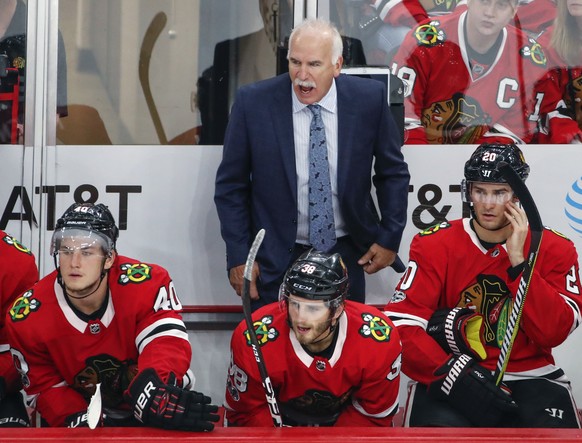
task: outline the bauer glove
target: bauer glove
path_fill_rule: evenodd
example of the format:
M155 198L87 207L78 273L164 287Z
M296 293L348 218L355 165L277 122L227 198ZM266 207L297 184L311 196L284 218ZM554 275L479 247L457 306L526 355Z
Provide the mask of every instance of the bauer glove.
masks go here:
M173 429L197 431L211 431L214 427L213 423L218 421L220 417L216 414L218 407L210 404L211 398L200 393L165 384L160 379L154 369L149 368L142 371L135 377L126 394L127 401L133 408L134 414L138 421L147 426L157 427L165 429Z
M487 354L485 344L483 319L482 315L468 308L462 308L458 307L453 309L441 309L435 312L428 323L427 332L441 347L445 352L455 354L453 355L467 354L481 361L487 359Z
M489 371L476 363L474 359L464 353L458 356L451 356L446 363L435 371L434 375L440 378L429 385L428 394L433 398L447 402L477 427L496 427L505 415L516 412L517 406L508 393L509 389L505 387L503 389L495 384L494 378Z

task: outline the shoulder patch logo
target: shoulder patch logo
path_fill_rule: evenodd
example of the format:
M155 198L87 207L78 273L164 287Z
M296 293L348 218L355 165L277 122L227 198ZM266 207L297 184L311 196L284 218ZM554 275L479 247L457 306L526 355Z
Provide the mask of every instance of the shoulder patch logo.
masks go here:
M418 235L423 236L430 235L434 234L442 229L450 228L451 224L445 221L438 224L432 226L418 233L420 234Z
M16 299L9 312L11 318L14 322L23 320L32 312L38 310L41 304L38 300L33 298L33 290L27 290L23 295Z
M423 46L434 46L445 41L446 37L445 33L441 28L439 30L440 22L435 20L428 23L419 26L415 29L414 34L417 41L418 45Z
M119 279L119 283L123 285L130 283L141 283L147 280L151 279L151 266L142 263L136 264L121 264L120 269L126 273L120 275Z
M529 39L528 43L529 44L521 48L520 53L523 57L532 61L534 65L545 67L547 63L547 59L543 49L539 43L532 39Z
M368 313L362 313L361 317L366 323L361 326L359 332L362 336L367 338L371 338L379 342L387 342L390 340L390 336L392 328L386 321L386 320L375 315Z
M32 252L15 238L11 236L7 235L5 236L4 236L2 240L9 245L13 246L14 247L19 251L25 253L32 256Z
M265 345L268 341L273 341L279 336L279 332L275 328L270 326L273 321L273 317L269 315L262 317L259 321L254 321L253 324L254 329L259 345L261 346ZM243 333L246 339L248 347L252 345L251 344L248 328Z

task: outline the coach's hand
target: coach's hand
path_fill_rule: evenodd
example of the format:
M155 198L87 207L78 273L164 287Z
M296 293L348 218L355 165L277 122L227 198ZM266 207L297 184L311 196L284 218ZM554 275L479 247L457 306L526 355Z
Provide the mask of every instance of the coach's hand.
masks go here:
M161 381L154 369L149 368L140 372L133 381L126 394L128 403L132 405L135 417L145 425L159 428L198 431L211 431L214 427L213 423L218 421L220 417L216 414L218 407L210 404L211 399L201 393L165 384Z
M245 264L237 266L230 269L229 274L229 280L231 285L235 291L238 296L241 296L244 282L244 274ZM259 274L259 268L257 263L255 262L253 266L252 275L252 280L250 284L250 298L253 300L259 300L259 295L256 284Z
M450 357L446 363L435 371L435 376L440 377L429 386L428 393L433 398L446 401L477 427L496 427L504 416L517 411L517 406L508 393L509 389L505 390L495 385L494 378L489 371L476 363L474 359L464 354L457 356Z

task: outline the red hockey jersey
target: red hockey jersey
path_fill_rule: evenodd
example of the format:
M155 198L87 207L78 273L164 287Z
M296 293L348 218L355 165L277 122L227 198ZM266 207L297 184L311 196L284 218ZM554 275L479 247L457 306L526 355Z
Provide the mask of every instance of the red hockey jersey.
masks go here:
M569 144L582 142L582 67L569 67L567 62L563 61L557 52L550 44L554 26L550 26L542 35L539 40L542 45L548 48L548 54L549 64L552 68L540 83L539 88L548 99L547 103L555 103L554 107L542 109L542 129L539 139L539 143Z
M285 423L297 425L372 426L391 426L393 416L398 410L401 346L398 334L391 321L376 308L347 300L339 321L339 334L331 358L312 356L304 350L287 324L287 312L276 303L265 306L253 313L253 320L266 365ZM246 333L247 327L244 321L236 327L231 340L231 364L228 372L226 392L226 418L230 424L237 426L257 426L272 427L273 425L255 358Z
M377 11L381 19L385 22L395 26L404 26L413 27L429 19L448 14L452 12L463 12L466 8L466 0L448 0L437 2L435 0L435 7L431 10L427 12L418 0L373 0L372 4ZM551 0L520 0L518 10L516 15L519 21L519 27L534 36L540 34L547 26L551 25L556 15L556 4Z
M405 139L407 144L477 144L486 142L518 143L531 141L535 133L543 95L536 95L534 84L545 75L546 57L540 45L524 33L508 25L503 31L500 45L490 66L485 66L470 59L464 33L467 11L459 15L454 14L422 24L408 34L395 57L392 72L402 79L405 85Z
M33 254L15 238L0 230L0 336L0 377L4 377L9 391L15 392L21 389L20 380L10 354L10 347L4 326L5 315L16 298L34 285L38 278L38 271Z
M470 306L483 316L487 355L482 365L491 370L495 369L511 308L511 303L521 279L512 280L508 275L510 264L505 245L497 245L488 250L483 247L470 225L470 218L439 224L415 236L411 244L409 264L385 310L399 330L403 345L403 372L413 379L429 385L435 378L432 373L447 359L447 354L426 331L428 321L437 309ZM543 232L541 245L526 299L519 329L513 347L504 380L513 380L517 374L523 377L543 376L555 371L552 349L562 343L579 324L581 319L580 310L582 304L577 252L573 243L559 233L547 228ZM524 249L529 249L529 234Z
M105 311L100 318L86 321L76 314L68 303L54 271L15 301L7 316L6 325L11 340L13 357L20 371L29 406L34 407L51 426L62 426L69 415L86 410L90 398L94 392L96 383L100 383L104 410L113 418L131 415L122 395L139 369L154 368L164 381L172 371L180 383L190 366L191 348L185 326L179 313L181 306L172 281L164 268L153 264L145 264L127 257L118 256L108 275L109 294Z

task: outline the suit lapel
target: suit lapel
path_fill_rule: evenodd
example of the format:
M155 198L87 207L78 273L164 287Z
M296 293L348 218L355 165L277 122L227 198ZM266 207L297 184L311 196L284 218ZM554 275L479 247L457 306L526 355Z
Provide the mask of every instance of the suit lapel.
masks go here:
M338 163L337 176L338 196L340 200L344 193L346 184L349 182L348 177L348 173L351 161L353 149L355 149L356 144L354 139L355 135L356 117L355 111L351 105L352 101L351 97L352 93L343 81L343 74L336 78L337 98L338 126Z
M297 184L295 154L293 124L291 89L291 84L288 74L284 74L287 79L282 81L283 86L277 88L270 105L271 114L273 117L273 121L277 147L280 151L283 162L283 167L290 189L293 194L295 201L297 197Z

